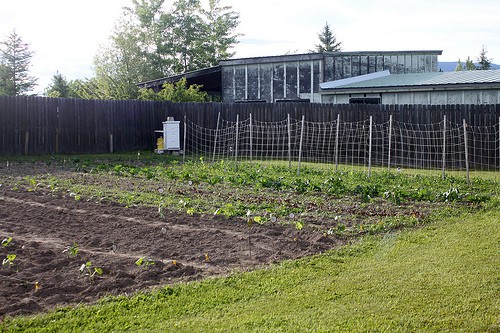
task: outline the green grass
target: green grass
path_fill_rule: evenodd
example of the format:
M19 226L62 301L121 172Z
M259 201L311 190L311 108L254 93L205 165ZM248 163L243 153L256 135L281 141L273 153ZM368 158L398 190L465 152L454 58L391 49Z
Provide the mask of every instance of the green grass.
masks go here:
M81 306L74 309L64 309L34 317L8 318L0 325L0 331L63 332L75 331L98 332L108 331L179 332L436 332L498 332L500 323L500 281L499 230L500 210L491 210L438 221L423 228L376 236L367 236L355 244L320 255L274 266L268 269L166 287L151 293L139 294L131 298L123 297L105 299L95 306Z

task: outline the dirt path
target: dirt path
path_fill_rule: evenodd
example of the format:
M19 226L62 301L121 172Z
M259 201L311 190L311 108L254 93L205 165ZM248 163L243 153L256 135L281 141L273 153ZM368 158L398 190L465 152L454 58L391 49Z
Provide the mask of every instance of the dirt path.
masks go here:
M232 220L217 216L192 216L169 212L158 213L157 209L140 207L127 208L113 203L92 202L40 192L31 192L21 189L14 191L5 187L0 187L0 239L13 237L9 245L0 247L0 255L2 260L11 254L17 255L13 261L0 267L0 316L34 313L47 310L56 306L92 302L105 295L127 294L180 281L199 279L206 276L227 274L235 270L245 270L283 260L301 257L329 249L339 241L305 229L298 231L290 227L253 225L251 229L242 220ZM80 273L80 266L90 261L92 267L102 268L104 273L91 279ZM63 251L74 243L78 244L78 254L74 257ZM141 257L153 260L155 265L139 266L134 263Z

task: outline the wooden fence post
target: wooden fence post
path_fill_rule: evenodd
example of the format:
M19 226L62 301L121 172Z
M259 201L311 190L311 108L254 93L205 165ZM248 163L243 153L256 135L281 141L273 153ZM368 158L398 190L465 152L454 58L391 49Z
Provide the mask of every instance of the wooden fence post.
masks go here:
M369 129L369 144L368 169L368 176L370 179L371 175L371 171L372 155L372 145L373 127L373 121L372 116L370 116Z
M249 116L249 120L250 142L249 152L250 156L250 161L252 161L252 150L253 142L252 119L252 113L250 113Z
M24 150L24 154L27 156L29 152L29 133L28 129L25 133L25 141Z
M114 148L113 145L113 135L111 132L109 135L109 141L110 141L109 145L110 153L113 153Z
M446 154L446 115L444 115L443 124L443 136L442 155L442 179L446 178L445 177L445 172Z
M185 163L186 151L186 147L187 129L187 118L185 113L184 115L184 128L183 145L183 164Z
M238 150L239 132L239 114L237 114L236 119L236 130L235 147L235 162L237 161L238 157Z
M298 169L297 174L300 175L301 160L302 154L303 136L305 120L305 116L303 114L302 116L301 130L300 139L299 150L298 165Z
M389 135L388 141L389 139L388 146L388 161L387 159L388 170L389 172L391 165L391 152L392 136L392 132L393 120L392 115L391 113L389 120L389 128L388 137Z
M291 127L290 118L290 114L288 113L287 117L287 121L288 139L288 159L289 169L291 169Z
M218 112L217 122L215 136L214 144L213 155L212 162L215 162L215 157L216 153L217 143L219 128L220 116L220 112Z
M339 139L340 121L340 114L337 114L336 128L335 145L335 171L338 171L338 153Z
M466 170L466 178L467 184L470 184L469 169L469 163L468 148L468 144L467 131L466 127L467 127L465 119L463 119L463 125L464 143L465 156Z

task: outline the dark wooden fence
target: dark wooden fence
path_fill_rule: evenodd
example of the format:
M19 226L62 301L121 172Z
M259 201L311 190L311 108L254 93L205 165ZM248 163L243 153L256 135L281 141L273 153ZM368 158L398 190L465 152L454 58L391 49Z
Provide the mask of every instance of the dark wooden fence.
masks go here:
M323 122L336 121L338 114L342 122L354 122L366 120L372 115L375 124L387 122L392 114L393 121L416 124L433 124L441 122L446 114L448 122L461 124L464 118L469 126L498 126L500 114L500 105L362 105L358 104L344 105L297 103L243 103L237 104L215 103L177 103L130 100L124 101L112 101L68 99L37 97L18 97L0 96L0 154L6 155L25 154L100 153L155 149L156 142L155 130L161 129L162 124L169 116L182 122L185 116L192 122L207 128L216 128L218 115L225 120L236 121L236 115L241 119L247 119L251 113L254 120L265 122L275 122L285 120L289 114L291 118L301 119L303 114L308 122Z

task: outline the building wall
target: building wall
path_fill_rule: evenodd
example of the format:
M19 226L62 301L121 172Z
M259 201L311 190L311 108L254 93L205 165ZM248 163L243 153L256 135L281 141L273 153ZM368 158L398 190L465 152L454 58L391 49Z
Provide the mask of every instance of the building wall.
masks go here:
M318 103L322 101L319 92L319 84L323 82L352 77L389 69L393 74L438 71L438 64L437 57L440 51L407 51L405 52L349 52L279 56L264 58L254 58L225 61L221 62L222 68L222 97L224 102L262 101L271 102L282 100L305 100Z
M305 61L299 61L247 64L226 66L222 68L223 96L223 101L228 102L253 101L259 100L269 102L273 102L277 100L290 100L307 99L312 101L319 102L320 98L318 91L320 81L322 62L319 60L309 60Z
M388 70L393 74L433 72L438 71L438 60L436 54L428 54L416 52L414 53L395 54L379 53L368 54L364 53L357 54L349 53L342 55L329 55L325 56L325 71L324 82L337 80L376 72Z
M381 103L394 105L413 104L447 105L454 104L500 104L500 87L497 89L480 89L458 90L450 90L410 91L374 93L340 94L322 95L322 103L345 104L349 103L350 98L365 97L381 97Z

